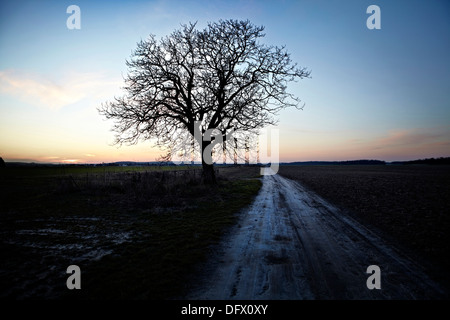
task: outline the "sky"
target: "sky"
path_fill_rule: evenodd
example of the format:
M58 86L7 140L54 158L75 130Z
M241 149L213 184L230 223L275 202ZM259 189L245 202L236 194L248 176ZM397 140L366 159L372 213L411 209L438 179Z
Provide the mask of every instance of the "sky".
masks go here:
M126 61L140 40L152 34L161 39L188 22L196 22L201 30L210 22L228 19L250 20L253 24L265 26L264 43L277 46L285 46L293 61L311 71L311 78L289 84L288 90L304 102L304 109L287 108L279 113L277 129L279 133L279 161L294 161L375 159L387 161L408 160L450 156L450 2L444 0L418 1L414 0L392 1L376 0L220 1L107 1L53 0L31 1L13 0L0 2L0 157L7 161L70 163L96 163L118 161L154 161L163 153L148 140L133 146L113 146L115 134L111 130L114 122L105 120L96 110L101 104L122 95L123 79L127 73ZM371 4L380 7L380 29L369 29L366 22L374 17L366 10ZM74 12L66 10L71 4L80 7L80 29L68 29L67 21Z

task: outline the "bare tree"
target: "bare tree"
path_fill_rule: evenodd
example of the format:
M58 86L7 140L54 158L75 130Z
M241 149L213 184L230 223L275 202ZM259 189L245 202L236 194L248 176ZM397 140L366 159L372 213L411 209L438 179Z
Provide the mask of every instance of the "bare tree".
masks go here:
M204 182L215 183L215 177L212 163L206 159L212 155L209 146L219 136L223 142L230 138L229 132L254 132L268 125L276 124L274 117L279 110L291 106L299 107L300 100L287 92L287 83L310 76L310 72L292 62L284 47L269 46L258 42L264 35L264 27L254 25L249 21L223 20L209 24L204 30L197 30L195 22L188 24L158 42L152 34L146 41L140 41L127 64L129 72L125 80L125 95L103 104L99 112L107 118L115 120L116 144L135 144L140 140L155 139L158 146L168 148L167 157L175 155L177 144L192 146L192 136L201 154ZM214 130L213 138L209 139L205 136L209 131Z

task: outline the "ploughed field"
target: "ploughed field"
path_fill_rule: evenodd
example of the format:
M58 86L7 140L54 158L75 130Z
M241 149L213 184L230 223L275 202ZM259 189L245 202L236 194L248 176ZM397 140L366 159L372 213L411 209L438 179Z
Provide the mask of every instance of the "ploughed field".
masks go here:
M436 278L448 284L449 278L446 271L450 268L449 250L450 238L449 230L450 222L450 166L438 165L433 166L427 165L320 165L307 166L298 165L292 166L281 166L278 173L283 176L298 181L308 188L332 203L345 210L359 221L374 228L412 252L416 253L419 258L431 262L430 267Z

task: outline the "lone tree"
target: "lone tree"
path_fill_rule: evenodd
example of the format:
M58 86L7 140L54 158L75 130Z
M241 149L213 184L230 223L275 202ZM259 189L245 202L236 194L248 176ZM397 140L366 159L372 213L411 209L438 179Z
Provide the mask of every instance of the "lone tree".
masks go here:
M259 42L260 38L264 37L264 27L254 25L249 21L221 20L210 24L203 30L197 30L195 22L188 24L158 42L152 34L146 41L140 41L130 59L126 62L129 72L125 80L125 95L103 104L99 109L100 114L115 121L113 129L116 133L116 144L134 144L141 140L155 139L158 146L168 148L168 158L174 155L180 141L186 143L186 135L190 137L192 149L196 145L201 154L204 183L215 183L215 175L211 158L211 145L219 136L225 146L229 132L251 132L277 123L273 117L279 110L291 106L299 107L300 100L287 91L287 83L310 76L310 72L292 62L284 47L268 46ZM211 130L215 131L211 138ZM230 145L237 143L235 139Z

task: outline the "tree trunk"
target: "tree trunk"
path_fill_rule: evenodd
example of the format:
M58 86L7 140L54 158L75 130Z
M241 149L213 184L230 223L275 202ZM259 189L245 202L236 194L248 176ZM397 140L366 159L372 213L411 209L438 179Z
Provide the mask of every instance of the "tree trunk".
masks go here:
M204 158L204 154L205 148L210 144L207 142L203 141L202 146L202 151L201 155L202 161L202 170L203 168L202 175L202 179L204 184L216 184L216 180L214 168L212 163L210 164L206 163Z
M202 175L203 183L206 184L216 184L216 180L214 168L212 164L210 165L206 163L202 162L202 166L203 170Z

